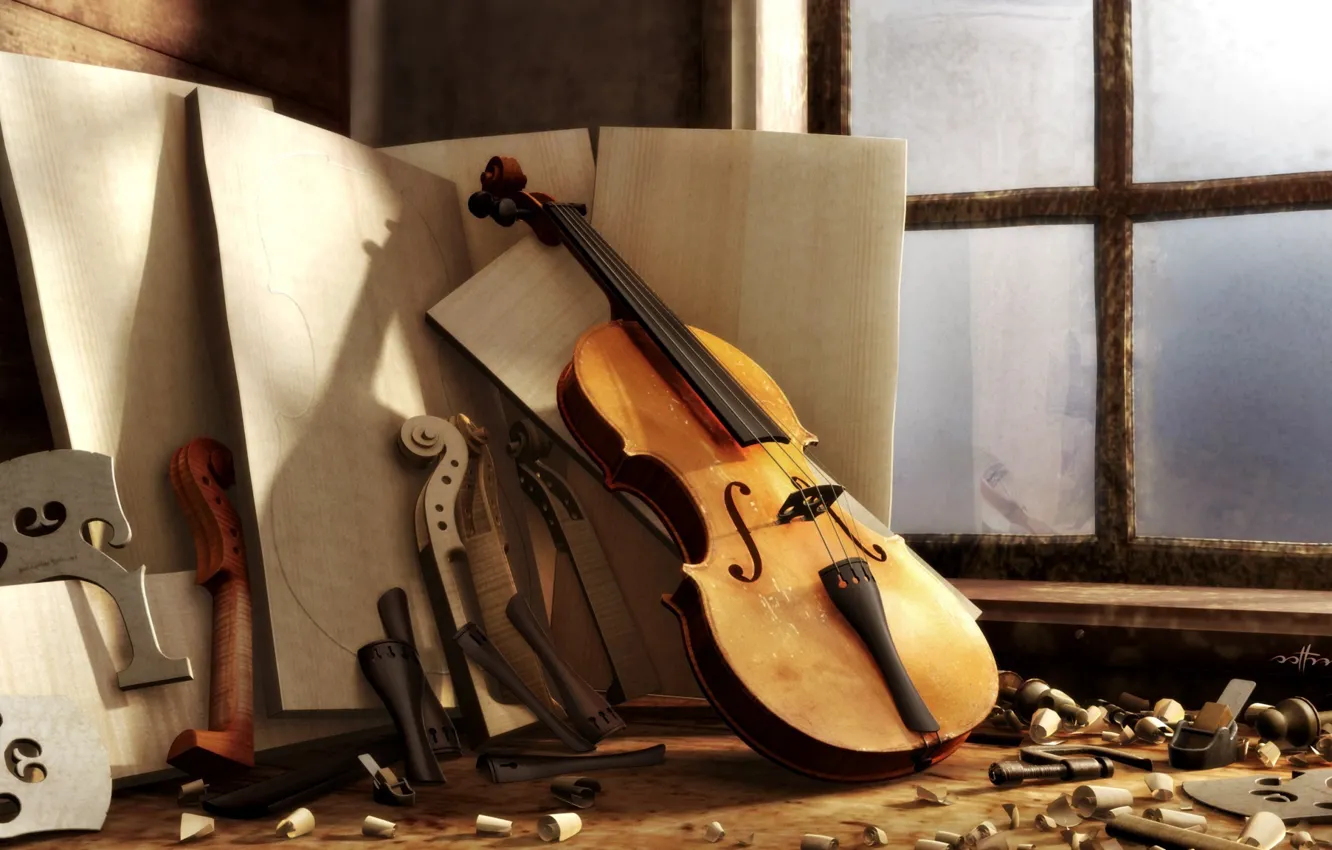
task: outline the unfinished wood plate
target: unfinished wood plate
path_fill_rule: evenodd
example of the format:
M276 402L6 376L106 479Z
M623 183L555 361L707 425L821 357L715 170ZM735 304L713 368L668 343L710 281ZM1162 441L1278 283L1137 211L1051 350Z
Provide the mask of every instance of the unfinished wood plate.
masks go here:
M423 312L471 274L454 184L325 130L200 92L194 102L216 229L229 352L218 355L234 365L233 386L239 397L247 454L242 460L254 488L263 570L255 588L256 606L271 627L276 679L275 701L281 711L375 708L380 703L361 675L354 655L359 647L383 636L374 603L382 592L394 586L406 589L423 665L446 706L453 704L441 643L423 584L411 528L423 474L400 460L395 444L403 420L424 413L443 416L462 411L495 433L504 433L497 397L482 376L426 326Z
M198 436L209 436L234 446L240 433L222 400L207 349L200 295L204 288L207 246L200 243L196 223L198 202L189 185L185 98L197 84L138 73L0 53L0 195L15 252L34 354L56 447L88 450L114 456L118 489L134 537L115 557L130 570L144 564L150 573L195 569L195 548L166 475L174 450ZM217 98L268 108L268 99L209 88Z

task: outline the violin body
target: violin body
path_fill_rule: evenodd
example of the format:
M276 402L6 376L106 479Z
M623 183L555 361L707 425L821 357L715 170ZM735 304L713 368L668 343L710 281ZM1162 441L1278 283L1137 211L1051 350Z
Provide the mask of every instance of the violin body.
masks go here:
M525 190L527 179L513 158L492 156L467 209L507 227L524 220L546 245L564 245L608 295L614 320L583 333L556 388L561 414L570 431L601 468L608 488L633 494L649 505L669 530L684 556L683 581L663 602L678 616L691 665L704 693L733 730L755 750L798 773L838 781L875 781L922 770L950 754L986 718L997 697L998 669L982 633L950 589L895 535L884 537L860 525L839 501L841 487L822 480L803 452L816 438L802 426L784 393L764 370L732 345L683 323L585 219L586 208Z
M571 432L604 471L606 486L638 496L656 512L686 556L682 585L663 601L679 618L692 667L706 696L736 733L755 750L798 773L838 781L875 781L920 770L950 754L987 715L996 698L998 670L980 629L948 589L896 536L884 537L852 521L835 527L830 515L781 523L775 519L792 491L792 478L818 481L803 452L816 438L801 425L784 393L759 365L725 341L693 328L694 335L791 438L789 445L739 445L638 323L615 321L588 330L580 339L558 387L560 410ZM893 642L914 687L938 723L938 732L921 733L908 728L875 660L825 590L818 571L843 558L862 558L873 572Z

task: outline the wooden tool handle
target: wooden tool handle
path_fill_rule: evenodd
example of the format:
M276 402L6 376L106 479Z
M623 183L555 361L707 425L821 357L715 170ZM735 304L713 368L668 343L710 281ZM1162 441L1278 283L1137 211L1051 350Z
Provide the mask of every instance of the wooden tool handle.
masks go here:
M170 470L173 489L190 524L196 548L197 580L213 596L213 647L211 667L209 730L185 729L174 741L168 753L167 763L192 775L206 777L254 765L252 645L251 603L243 537L238 516L224 491L235 483L232 454L221 442L199 437L177 451Z

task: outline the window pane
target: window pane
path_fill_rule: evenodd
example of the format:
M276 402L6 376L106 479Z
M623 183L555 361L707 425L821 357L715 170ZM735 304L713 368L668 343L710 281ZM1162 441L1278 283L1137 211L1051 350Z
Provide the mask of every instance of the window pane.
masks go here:
M1208 179L1332 169L1332 51L1328 51L1327 36L1332 30L1332 4L1322 0L1154 0L1133 3L1134 121L1134 171L1137 182Z
M895 431L892 529L901 533L1091 533L1093 529L1093 485L1095 362L1092 226L1072 225L908 232L905 236L902 282L898 391Z
M1092 0L851 0L852 58L852 129L854 134L907 139L909 147L908 192L918 194L1042 187L1089 185L1093 178L1094 73Z
M1134 240L1134 393L1137 532L1141 535L1307 542L1332 542L1332 244L1332 210L1186 220L1137 225Z

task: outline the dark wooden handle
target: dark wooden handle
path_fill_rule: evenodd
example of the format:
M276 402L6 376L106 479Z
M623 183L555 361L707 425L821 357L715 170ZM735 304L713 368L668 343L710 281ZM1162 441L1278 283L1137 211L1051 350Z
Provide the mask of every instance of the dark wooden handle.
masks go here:
M548 709L532 692L502 654L489 640L481 629L474 623L467 623L455 633L453 639L466 656L497 680L520 700L536 718L544 724L565 746L576 752L589 752L595 748L593 743L587 741L567 726Z
M558 655L550 635L520 593L511 598L506 608L507 617L539 658L554 684L570 724L579 735L594 744L603 738L625 727L625 723L610 705Z
M209 730L185 729L175 740L168 753L167 763L197 777L221 775L254 765L252 642L252 612L243 537L239 519L224 491L235 483L232 454L223 444L208 438L195 439L175 453L171 468L171 482L191 529L196 548L197 580L213 597L213 645L211 666Z

